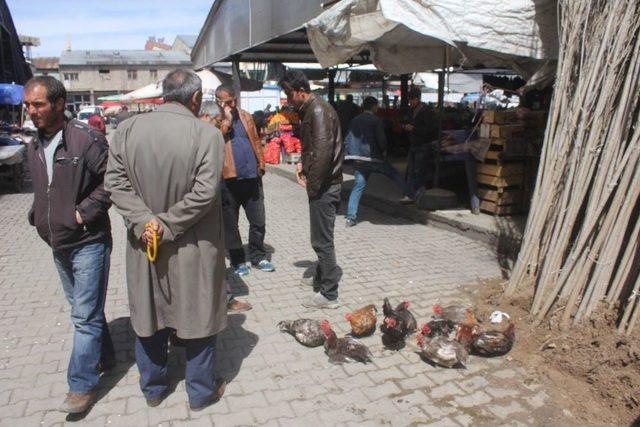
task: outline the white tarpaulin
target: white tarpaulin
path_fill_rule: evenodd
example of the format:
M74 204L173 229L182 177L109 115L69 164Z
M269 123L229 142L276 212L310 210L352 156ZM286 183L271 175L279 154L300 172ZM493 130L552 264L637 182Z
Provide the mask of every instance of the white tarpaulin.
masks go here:
M346 61L364 51L369 51L371 61L380 69L393 74L416 72L456 65L468 68L483 67L511 67L528 78L549 59L555 59L557 55L556 0L342 0L306 24L310 44L320 63L326 68Z

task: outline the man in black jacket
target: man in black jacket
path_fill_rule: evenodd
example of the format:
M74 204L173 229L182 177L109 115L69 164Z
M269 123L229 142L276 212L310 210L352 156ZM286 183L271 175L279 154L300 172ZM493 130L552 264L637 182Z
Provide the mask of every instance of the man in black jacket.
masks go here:
M419 88L414 87L409 91L408 98L410 109L403 128L408 133L410 145L407 166L407 181L410 191L410 197L405 196L401 201L406 202L410 202L420 188L425 186L427 175L427 163L431 154L430 143L434 140L438 138L438 121L433 111L425 103L421 102L421 92Z
M115 365L114 349L105 320L104 309L112 245L108 212L110 205L109 195L102 185L107 161L108 145L103 134L76 120L67 120L64 114L66 91L61 82L49 76L32 78L24 87L24 104L38 132L38 138L29 145L27 154L34 192L34 201L29 216L29 222L35 226L40 237L51 246L55 265L59 273L65 295L71 306L71 319L75 328L72 352L67 373L69 393L59 410L70 413L84 413L93 403L100 372Z
M342 167L344 152L339 119L333 107L316 95L311 93L309 83L305 75L299 71L288 71L279 83L286 94L289 102L301 112L301 139L302 145L301 162L296 165L296 177L299 184L306 188L309 200L311 244L318 257L318 262L314 276L310 278L303 278L303 285L313 285L318 291L302 305L311 308L338 308L338 286L342 271L337 264L334 243L334 232L335 218L339 207L342 179Z

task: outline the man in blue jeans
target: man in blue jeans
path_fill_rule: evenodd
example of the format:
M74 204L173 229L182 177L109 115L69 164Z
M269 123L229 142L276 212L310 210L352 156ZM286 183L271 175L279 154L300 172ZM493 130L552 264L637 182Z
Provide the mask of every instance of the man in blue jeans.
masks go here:
M59 410L70 413L84 413L93 403L100 372L115 366L115 354L105 319L104 310L112 245L108 212L110 205L109 195L102 185L107 161L108 145L103 134L76 120L69 120L64 116L66 91L62 83L49 75L32 78L24 87L24 104L38 132L38 138L28 146L28 163L33 183L34 201L29 214L29 222L35 226L41 238L52 247L54 261L59 273L65 295L71 306L71 317L74 327L73 347L67 373L69 391Z
M382 120L375 115L378 105L378 101L375 97L369 96L364 99L362 107L363 112L352 120L345 140L345 160L354 160L354 174L355 182L349 198L346 220L346 226L351 227L357 224L357 215L359 203L369 177L373 173L379 173L387 176L396 182L403 189L403 196L409 196L409 189L399 173L386 158L387 141Z

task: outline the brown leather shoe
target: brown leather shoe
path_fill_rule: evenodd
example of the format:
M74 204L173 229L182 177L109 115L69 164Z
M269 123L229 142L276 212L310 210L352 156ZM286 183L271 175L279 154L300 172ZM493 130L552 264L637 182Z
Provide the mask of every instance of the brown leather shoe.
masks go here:
M219 378L215 380L215 391L213 395L210 400L199 406L193 406L190 404L191 411L197 412L202 410L211 405L219 401L223 395L225 391L226 387L226 380L223 378Z
M252 307L250 303L234 299L227 304L227 310L230 312L243 312L248 311L252 309Z
M77 414L86 412L93 404L95 400L96 392L83 392L85 393L68 392L67 396L62 404L59 408L59 411L72 414Z

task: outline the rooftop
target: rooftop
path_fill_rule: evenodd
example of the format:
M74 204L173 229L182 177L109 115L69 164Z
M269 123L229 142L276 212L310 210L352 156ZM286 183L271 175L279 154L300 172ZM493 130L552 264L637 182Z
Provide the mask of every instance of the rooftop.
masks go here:
M75 51L62 51L60 58L60 66L76 65L80 66L85 65L180 65L191 66L191 61L189 56L185 52L158 50L151 51L143 50L79 50Z
M38 69L57 69L59 66L59 57L36 57L32 59L32 64Z
M198 36L196 35L178 35L177 34L176 39L181 39L189 48L193 48Z

